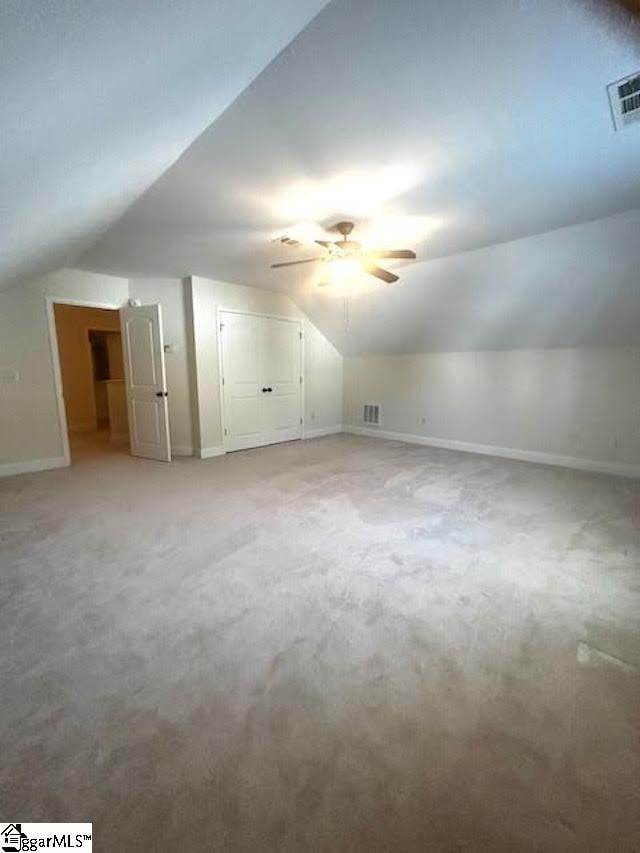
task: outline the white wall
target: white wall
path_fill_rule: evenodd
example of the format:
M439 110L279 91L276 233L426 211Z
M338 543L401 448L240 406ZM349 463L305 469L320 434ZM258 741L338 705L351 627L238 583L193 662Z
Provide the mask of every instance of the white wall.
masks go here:
M220 447L222 443L222 432L219 390L218 334L216 319L216 308L243 310L303 319L305 374L305 432L338 429L342 422L342 386L343 358L338 352L285 294L221 282L193 276L188 281L189 294L193 304L193 334L196 378L196 396L199 413L196 424L199 446L204 452Z
M192 378L190 371L190 356L187 329L187 310L185 300L185 283L180 279L137 278L129 280L129 291L132 298L138 299L144 304L160 303L162 310L162 319L164 343L170 345L172 350L166 354L165 362L169 395L169 419L172 453L179 455L191 455L194 444L192 412L191 408Z
M512 450L530 451L535 459L539 453L564 458L552 460L589 468L640 474L640 348L609 348L464 352L372 357L345 358L345 423L361 428L363 403L379 403L382 407L381 431L404 434L443 444L458 442L485 446L486 452Z
M186 280L149 278L129 280L75 270L64 269L32 283L0 293L0 475L64 465L65 442L58 413L53 363L51 358L47 313L47 296L119 306L125 304L130 296L146 304L158 302L162 305L164 341L175 349L166 356L171 438L174 452L180 454L203 448L219 448L222 444L218 375L216 306L297 317L304 321L305 359L306 431L338 429L342 422L342 357L285 294L196 278Z
M30 466L36 469L64 464L64 442L59 420L47 317L47 296L119 305L124 304L128 297L128 281L124 279L63 268L32 283L0 292L0 474L22 470Z
M305 400L305 434L310 435L343 425L343 375L344 361L342 356L321 332L305 316L304 321Z

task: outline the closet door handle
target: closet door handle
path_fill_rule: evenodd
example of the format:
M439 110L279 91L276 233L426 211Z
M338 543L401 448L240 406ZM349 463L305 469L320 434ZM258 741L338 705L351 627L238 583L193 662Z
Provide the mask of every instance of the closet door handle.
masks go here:
M265 387L263 387L262 390L263 393L267 393L269 389Z
M268 388L267 389L268 392L272 392L273 389L270 387Z

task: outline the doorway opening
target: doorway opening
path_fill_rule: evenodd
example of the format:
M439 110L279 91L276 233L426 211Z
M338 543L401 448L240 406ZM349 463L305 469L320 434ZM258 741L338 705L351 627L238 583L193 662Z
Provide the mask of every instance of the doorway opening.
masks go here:
M124 374L124 365L119 310L67 304L55 302L53 306L55 328L69 444L72 461L107 453L129 453L129 431Z

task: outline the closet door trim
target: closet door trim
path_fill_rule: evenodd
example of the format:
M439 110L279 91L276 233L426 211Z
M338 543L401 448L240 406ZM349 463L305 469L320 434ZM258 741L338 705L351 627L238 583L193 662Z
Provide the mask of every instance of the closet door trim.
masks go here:
M218 306L216 310L216 324L218 367L218 383L222 444L225 451L232 451L240 448L235 446L226 422L227 416L225 405L225 400L223 342L223 333L224 316L230 314L266 319L283 321L293 324L299 332L299 345L300 393L299 402L300 438L305 438L305 422L304 418L305 404L305 389L304 328L304 319L276 314L243 310Z

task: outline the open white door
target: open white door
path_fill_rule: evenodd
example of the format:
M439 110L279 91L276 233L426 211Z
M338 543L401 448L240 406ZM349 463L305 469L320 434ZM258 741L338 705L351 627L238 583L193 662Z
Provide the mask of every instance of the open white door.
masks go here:
M122 308L120 312L131 451L133 455L164 461L171 461L168 413L168 406L161 315L161 305L150 305Z

